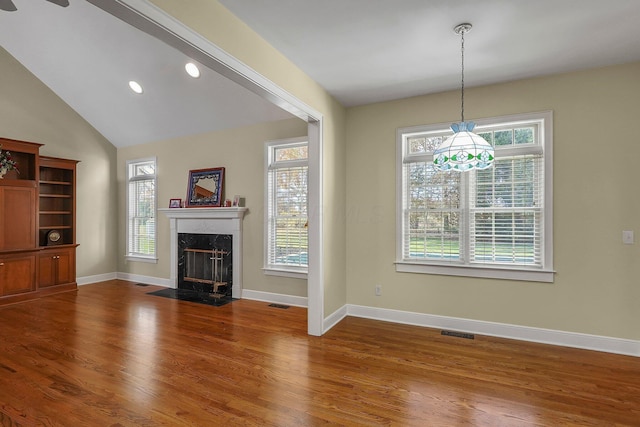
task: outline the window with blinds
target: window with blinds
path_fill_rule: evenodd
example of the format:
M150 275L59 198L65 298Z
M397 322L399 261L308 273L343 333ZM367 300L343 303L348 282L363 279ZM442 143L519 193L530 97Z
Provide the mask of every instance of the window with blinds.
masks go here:
M155 260L156 250L156 159L141 159L127 162L127 213L128 217L127 236L127 258Z
M494 146L496 159L492 167L484 170L465 172L450 171L440 172L433 167L433 150L451 133L440 125L398 129L399 180L397 271L423 272L546 281L552 281L551 112L482 120L474 131ZM520 275L516 272L524 270L528 274ZM434 268L421 269L420 265ZM478 275L479 268L486 270ZM504 273L510 270L517 274ZM495 274L487 272L495 269Z
M305 274L308 266L308 215L307 211L308 203L308 154L306 141L298 138L282 141L274 141L266 143L266 183L265 220L266 224L265 239L265 271L287 271L294 274L299 273Z

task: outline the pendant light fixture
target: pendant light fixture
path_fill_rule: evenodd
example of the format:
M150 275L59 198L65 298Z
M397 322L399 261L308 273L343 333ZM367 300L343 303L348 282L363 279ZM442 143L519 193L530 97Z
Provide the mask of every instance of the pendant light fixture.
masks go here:
M458 24L454 29L454 33L461 35L461 54L462 62L461 73L462 77L461 82L461 122L452 124L451 129L455 133L444 141L434 150L433 157L433 162L437 170L444 171L450 170L463 171L467 171L473 169L485 169L492 166L494 159L494 149L488 142L478 135L472 132L475 125L474 121L465 122L464 117L464 35L471 30L472 25L468 23Z

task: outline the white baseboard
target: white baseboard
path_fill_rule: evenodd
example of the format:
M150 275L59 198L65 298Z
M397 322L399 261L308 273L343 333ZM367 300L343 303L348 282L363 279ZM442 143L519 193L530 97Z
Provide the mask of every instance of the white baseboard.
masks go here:
M345 305L334 312L324 319L323 324L323 333L327 332L348 315L348 307L349 306Z
M107 281L109 280L113 280L117 278L117 273L109 273L89 276L79 277L76 279L78 286L90 284Z
M169 288L173 288L172 284L170 279L166 279L149 276L118 272L117 275L117 279L135 282L166 287Z
M427 314L347 304L325 318L323 322L323 333L328 331L347 316L352 316L439 329L449 330L533 342L620 354L640 357L640 341L547 329L506 324ZM117 279L161 286L171 288L170 280L154 277L119 272L80 277L76 280L79 286ZM242 293L242 298L301 307L308 307L308 297L303 297L244 289Z
M511 339L585 349L633 356L640 357L640 341L585 334L506 324L442 316L347 304L346 309L347 315L358 317L433 328L450 330Z
M245 289L243 289L242 294L242 299L247 299L288 305L302 307L308 307L308 301L307 297L303 297L281 294Z

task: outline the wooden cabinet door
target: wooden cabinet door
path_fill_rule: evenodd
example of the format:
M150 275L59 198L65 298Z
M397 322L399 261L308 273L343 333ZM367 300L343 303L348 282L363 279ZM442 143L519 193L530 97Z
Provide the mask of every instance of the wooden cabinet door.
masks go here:
M60 284L70 283L75 281L75 248L72 248L58 253L57 264L57 276L56 274L57 283Z
M34 291L35 287L36 258L35 254L22 254L20 255L6 256L0 258L0 296L10 295Z
M35 188L19 186L0 186L0 250L25 249L35 248L36 244L36 228L35 217L36 207Z
M38 284L40 288L70 283L75 282L75 248L61 248L54 250L43 250L39 257L39 277Z
M40 255L38 261L38 273L39 277L38 284L40 288L47 287L55 285L55 265L56 263L55 254L49 252L45 252Z

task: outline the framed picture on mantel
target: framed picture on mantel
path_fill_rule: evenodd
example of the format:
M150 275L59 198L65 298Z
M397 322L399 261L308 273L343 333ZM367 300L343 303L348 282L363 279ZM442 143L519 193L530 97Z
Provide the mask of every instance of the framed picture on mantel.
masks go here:
M193 170L189 170L189 177L187 193L186 207L220 207L222 203L224 195L224 173L225 169L221 167L214 168Z

